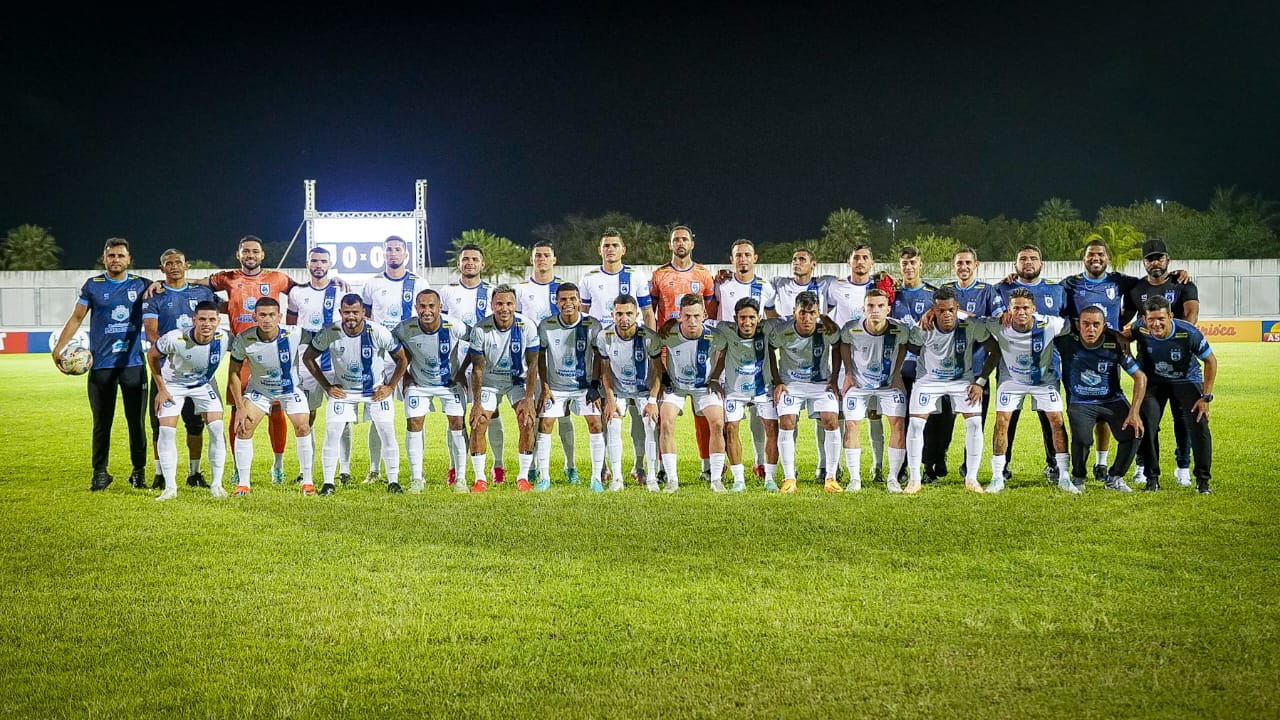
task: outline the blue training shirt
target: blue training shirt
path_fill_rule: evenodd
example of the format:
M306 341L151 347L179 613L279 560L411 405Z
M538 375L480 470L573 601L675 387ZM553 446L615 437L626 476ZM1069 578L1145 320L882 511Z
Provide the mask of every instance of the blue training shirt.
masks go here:
M1137 342L1139 363L1151 383L1180 384L1184 383L1201 384L1203 380L1200 363L1212 354L1212 349L1207 340L1196 326L1183 320L1174 319L1171 334L1164 338L1158 338L1151 333L1142 320L1138 318L1132 326L1133 335Z
M142 306L142 320L155 318L157 322L159 335L163 335L175 329L188 329L192 327L195 308L198 303L206 300L217 303L218 299L211 289L206 286L188 283L180 288L173 288L167 285L162 285L161 289L151 297L144 300Z
M1063 383L1068 404L1103 404L1125 399L1120 382L1119 370L1123 369L1131 376L1141 369L1117 335L1108 330L1095 348L1087 347L1079 337L1073 334L1055 338L1055 345L1061 358Z
M89 347L94 357L94 370L142 366L144 362L141 343L143 337L142 322L142 296L151 282L130 272L120 281L112 280L104 273L88 279L83 285L77 302L90 310Z

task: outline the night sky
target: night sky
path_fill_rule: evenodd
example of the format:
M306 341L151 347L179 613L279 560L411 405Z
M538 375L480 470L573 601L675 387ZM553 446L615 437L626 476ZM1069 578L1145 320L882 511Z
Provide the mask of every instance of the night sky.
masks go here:
M1068 197L1089 219L1099 206L1163 197L1204 209L1215 186L1231 186L1280 200L1280 24L1269 4L1162 4L1134 11L1084 4L968 7L955 3L828 14L810 8L763 14L741 8L693 11L655 6L643 17L535 15L528 11L343 17L310 7L313 17L243 16L233 20L118 16L27 18L0 30L4 105L0 125L0 222L5 230L25 222L50 227L64 249L64 267L90 267L107 236L127 236L146 267L169 245L184 248L190 258L225 259L244 233L287 242L301 222L304 178L316 179L318 210L412 210L414 179L428 179L429 230L436 253L463 229L482 227L525 244L537 224L617 209L658 224L679 220L696 228L701 254L743 236L767 243L816 236L829 211L850 206L879 221L886 205L908 205L940 223L958 213L1029 218L1046 197Z

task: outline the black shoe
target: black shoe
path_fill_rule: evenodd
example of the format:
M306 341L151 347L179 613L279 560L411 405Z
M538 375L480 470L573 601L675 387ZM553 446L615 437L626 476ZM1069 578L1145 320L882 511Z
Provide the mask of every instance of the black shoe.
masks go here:
M300 473L294 478L293 483L296 484L301 484L303 477L302 473Z
M1206 495L1211 493L1208 480L1197 478L1196 481L1196 489L1198 493Z
M938 482L938 477L933 470L925 470L922 476L922 484L933 484Z
M1046 480L1051 483L1056 484L1059 478L1059 471L1056 465L1048 465L1041 471Z
M109 486L113 481L113 477L104 471L95 471L91 483L90 491L102 491Z
M153 480L150 488L154 490L159 489L163 489L165 485L164 474L158 473L153 476Z
M1094 479L1100 482L1105 482L1108 477L1108 469L1106 465L1102 464L1095 464L1093 467L1093 473Z
M967 462L962 462L959 471L961 478L967 477Z
M339 476L339 480L342 485L347 485L352 479L350 473L341 473ZM332 483L328 487L332 488ZM321 494L327 494L322 491ZM331 488L330 494L333 490Z
M331 483L327 483L322 485L322 487L318 494L321 496L327 496L332 495L335 491L335 485Z
M198 471L188 476L186 481L189 486L200 488L210 488L209 484L201 472Z
M1147 476L1146 483L1144 487L1144 491L1149 492L1154 492L1160 490L1159 480L1158 477Z
M134 469L131 473L128 479L128 483L135 489L147 489L147 485L145 479L145 471L141 469Z
M944 460L934 464L933 471L933 475L937 478L944 478L948 476L949 470Z
M396 494L401 494L404 492L398 482L393 481L388 483L387 490L389 493Z
M1013 474L1011 469L1006 466L1003 471L1003 478L1007 481L1013 479Z
M665 483L666 479L666 475L665 468L659 467L657 474L657 480L661 483Z

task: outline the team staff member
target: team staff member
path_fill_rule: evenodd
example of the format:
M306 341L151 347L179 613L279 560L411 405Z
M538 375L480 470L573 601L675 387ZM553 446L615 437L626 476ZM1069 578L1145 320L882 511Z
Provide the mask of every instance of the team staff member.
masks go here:
M81 325L86 315L90 315L89 348L93 355L94 365L88 373L88 395L93 421L91 491L104 490L114 480L108 471L111 431L115 413L117 394L121 395L129 434L129 447L132 469L128 484L137 489L146 489L145 470L147 452L144 423L144 405L147 393L143 354L141 349L143 296L151 282L126 270L132 261L128 241L122 238L111 238L106 241L102 257L104 272L89 279L82 285L79 297L52 350L53 363L61 371L61 355Z

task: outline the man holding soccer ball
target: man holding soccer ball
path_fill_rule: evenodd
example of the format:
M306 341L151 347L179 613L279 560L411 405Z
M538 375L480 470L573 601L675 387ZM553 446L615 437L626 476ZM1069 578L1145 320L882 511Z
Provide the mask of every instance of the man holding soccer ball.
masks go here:
M132 468L128 483L136 489L146 489L147 441L144 424L147 389L141 341L143 336L141 312L144 293L151 281L126 271L131 262L128 240L112 237L106 241L102 258L105 271L87 280L82 287L78 301L52 349L53 362L60 372L67 372L62 363L64 352L86 316L90 314L89 347L93 357L92 369L88 373L88 397L93 418L92 455L93 476L90 489L96 492L104 489L114 480L108 471L111 432L118 393L123 398L124 412L128 426L130 456Z

